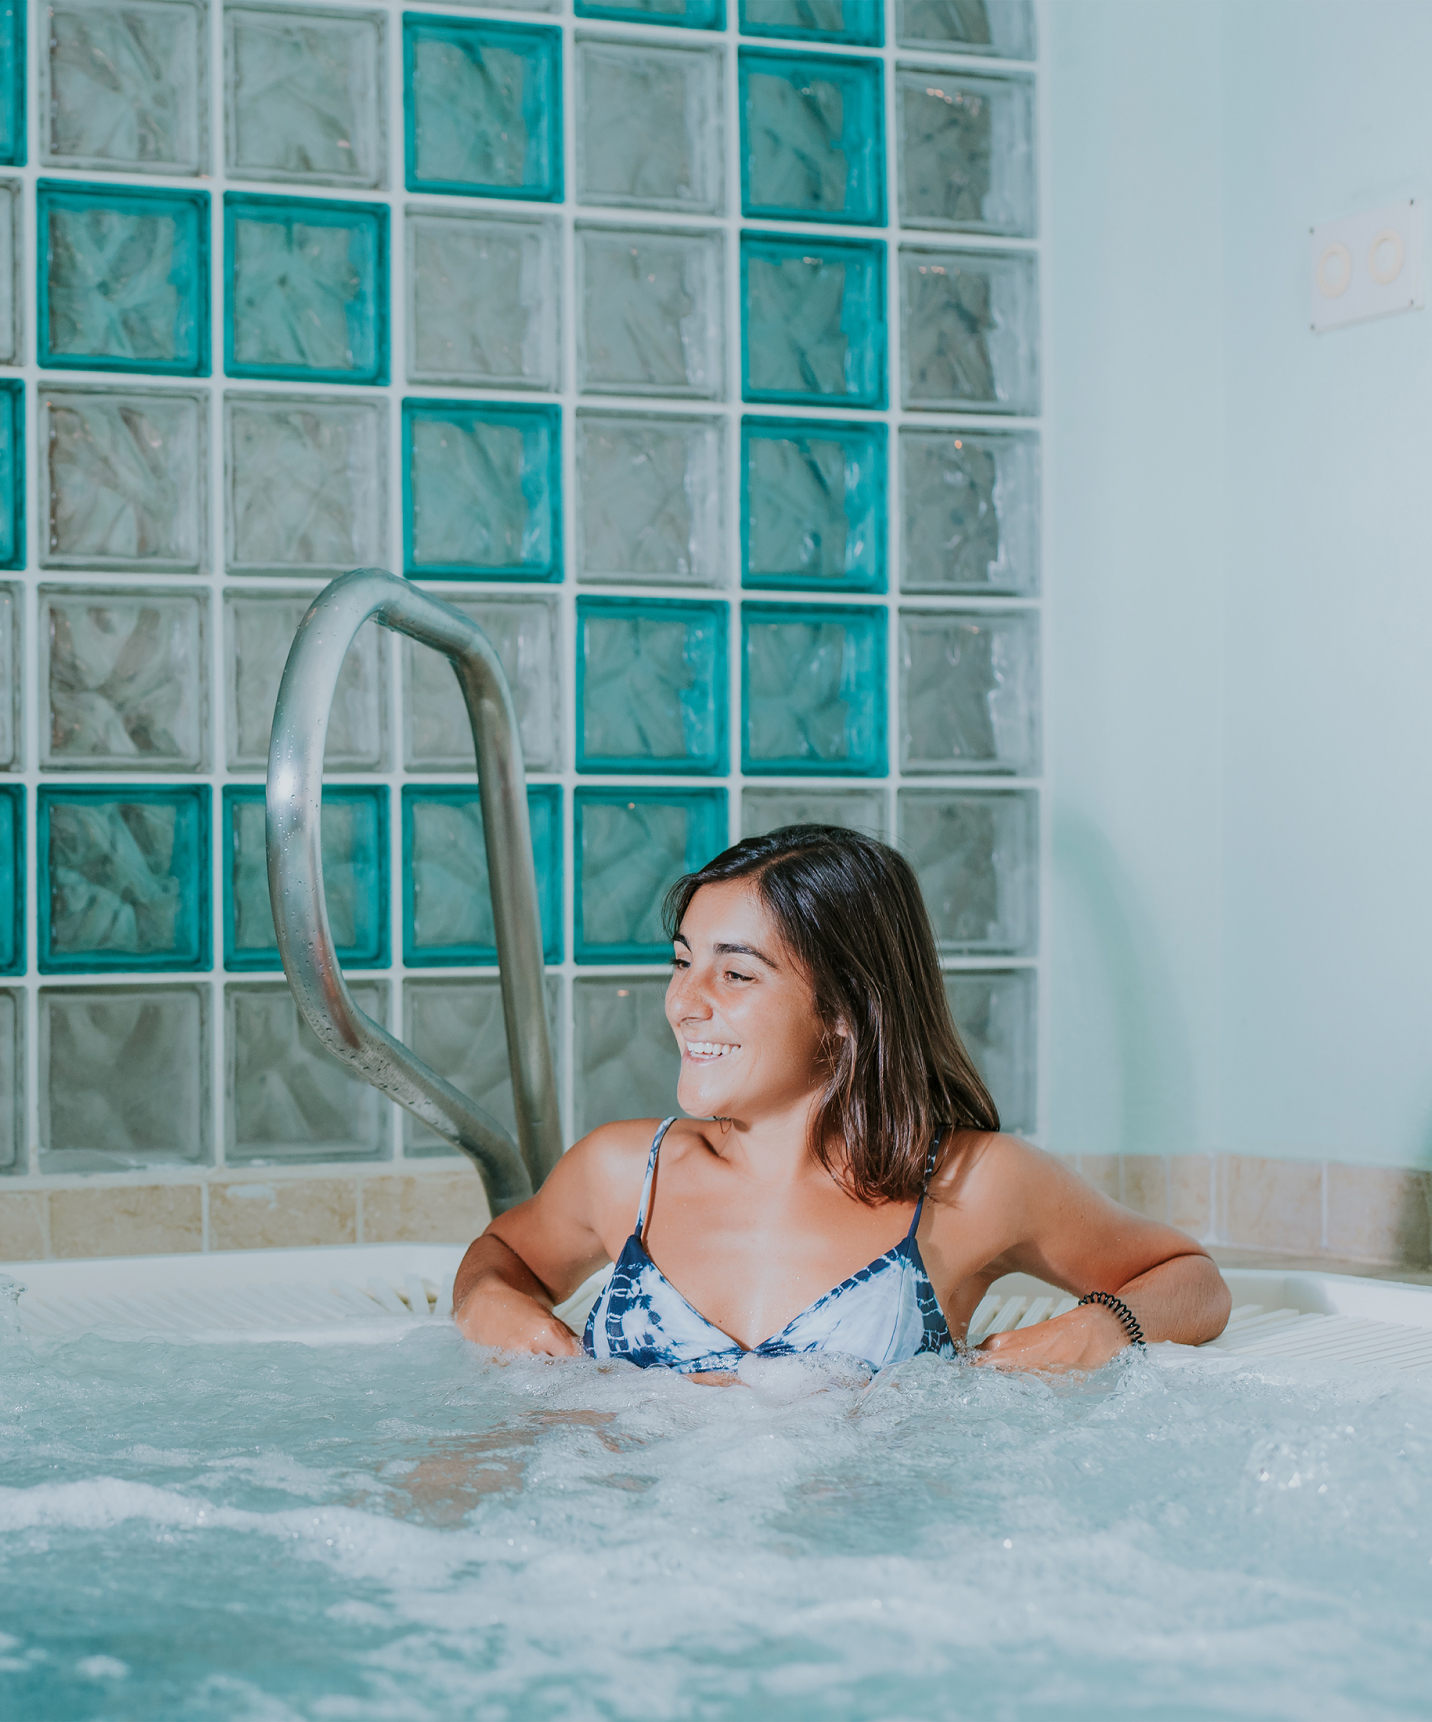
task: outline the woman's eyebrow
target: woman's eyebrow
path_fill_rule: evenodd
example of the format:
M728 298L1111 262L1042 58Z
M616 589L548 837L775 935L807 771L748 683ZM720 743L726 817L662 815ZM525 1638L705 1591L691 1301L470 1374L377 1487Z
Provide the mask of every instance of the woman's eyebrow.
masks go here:
M778 971L778 966L758 948L743 944L719 942L712 946L715 952L722 955L748 955L756 958L774 971Z

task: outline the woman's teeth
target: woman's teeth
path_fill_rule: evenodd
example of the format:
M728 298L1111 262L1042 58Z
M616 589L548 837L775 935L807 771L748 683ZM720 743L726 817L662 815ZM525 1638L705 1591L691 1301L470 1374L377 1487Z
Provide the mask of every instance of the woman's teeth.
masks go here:
M686 1041L686 1049L689 1055L702 1057L719 1057L739 1049L738 1044Z

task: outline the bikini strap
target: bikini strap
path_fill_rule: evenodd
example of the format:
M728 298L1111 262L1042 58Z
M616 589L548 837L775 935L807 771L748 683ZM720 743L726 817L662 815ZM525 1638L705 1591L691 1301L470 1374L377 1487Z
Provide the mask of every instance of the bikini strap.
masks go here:
M936 1133L927 1157L922 1184L922 1192L907 1233L907 1243L914 1238L921 1216L929 1181L934 1171L945 1132L942 1126Z
M670 1127L676 1120L676 1115L671 1115L659 1124L652 1142L633 1235L640 1239L643 1235L646 1224L651 1192L659 1151L665 1135Z

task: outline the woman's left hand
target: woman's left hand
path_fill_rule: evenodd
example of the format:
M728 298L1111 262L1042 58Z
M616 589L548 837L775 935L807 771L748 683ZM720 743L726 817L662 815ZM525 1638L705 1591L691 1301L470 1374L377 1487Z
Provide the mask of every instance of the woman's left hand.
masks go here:
M993 1335L971 1352L974 1361L994 1367L1050 1371L1098 1369L1130 1345L1123 1326L1110 1310L1098 1304L1082 1305L1059 1316L1024 1328Z

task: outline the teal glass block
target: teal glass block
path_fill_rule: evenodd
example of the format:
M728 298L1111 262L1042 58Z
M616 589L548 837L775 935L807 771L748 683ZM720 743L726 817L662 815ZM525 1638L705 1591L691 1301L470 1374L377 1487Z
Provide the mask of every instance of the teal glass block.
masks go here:
M199 376L209 375L209 195L205 192L154 191L41 180L37 187L37 362L41 367Z
M886 430L883 424L746 418L742 424L742 583L744 587L882 593L887 589Z
M388 796L386 785L325 788L322 797L321 836L325 901L337 957L344 966L384 969L390 962ZM236 972L274 970L282 968L272 916L267 873L265 792L262 785L229 785L223 789L223 937L225 969Z
M918 876L938 947L944 955L1033 955L1038 939L1039 822L1037 793L1029 790L986 790L900 790L897 799L898 842Z
M725 0L629 0L628 4L603 5L591 0L575 0L575 12L578 17L701 30L721 30L725 28Z
M18 381L0 382L0 569L24 568L26 560L25 517L25 440L24 385Z
M883 226L885 219L883 68L880 60L742 49L739 58L742 210L745 216Z
M403 847L403 962L412 967L495 966L498 958L480 794L475 784L456 786L405 786L402 793ZM545 963L560 963L563 953L562 900L563 878L563 845L561 789L559 785L527 785L527 798Z
M777 37L878 47L883 45L883 0L740 0L740 30L743 35L759 37Z
M656 600L582 597L577 604L577 771L593 773L654 773L724 775L727 769L728 605L719 601Z
M408 400L403 403L404 565L409 577L432 579L559 581L561 577L561 458L560 409L555 406L503 406L452 401Z
M746 602L742 607L743 652L742 715L742 772L753 775L822 775L883 776L887 770L886 611L881 607L804 606Z
M1039 411L1038 327L1038 266L1034 255L1010 250L995 252L940 250L911 247L900 251L901 313L901 394L905 408L952 412L963 411L1035 416Z
M977 54L1025 61L1035 58L1035 31L1032 0L896 0L896 38L901 46L936 46L946 53Z
M742 350L742 393L747 401L797 404L837 401L851 408L883 409L886 403L885 247L882 242L818 240L813 236L790 238L744 235L741 244Z
M0 180L0 365L14 365L20 362L20 324L18 296L22 290L17 264L20 252L25 187L20 180Z
M24 1145L26 1140L25 1059L24 1043L25 997L20 989L0 989L0 1174L23 1174L28 1170Z
M670 962L670 948L661 919L664 892L683 874L697 869L728 846L728 793L723 789L611 788L578 788L574 793L574 960L580 964Z
M968 73L901 68L896 76L897 150L901 220L905 226L945 228L1012 237L1034 237L1036 223L1033 80L1026 77L991 77Z
M210 966L210 788L206 785L172 788L128 785L111 787L39 788L37 812L39 967L43 973L125 971L202 971Z
M227 193L225 197L225 371L233 377L379 385L388 381L388 209L382 205Z
M0 163L22 167L27 161L26 111L26 12L21 0L7 0L0 8Z
M23 973L26 966L25 923L26 897L25 792L21 784L0 785L0 974L11 975Z
M944 989L961 1039L995 1101L1003 1131L1025 1134L1036 1127L1036 1036L1037 978L1033 968L1001 971L969 970L944 973Z
M406 14L404 20L406 187L411 191L557 202L563 195L561 32L557 28Z

